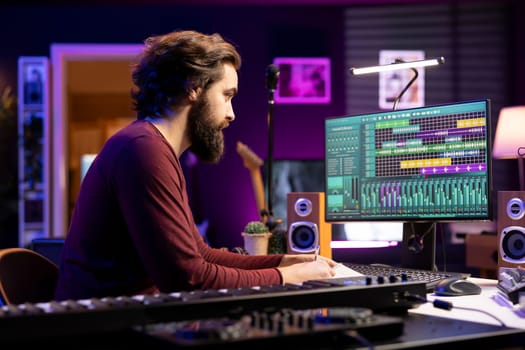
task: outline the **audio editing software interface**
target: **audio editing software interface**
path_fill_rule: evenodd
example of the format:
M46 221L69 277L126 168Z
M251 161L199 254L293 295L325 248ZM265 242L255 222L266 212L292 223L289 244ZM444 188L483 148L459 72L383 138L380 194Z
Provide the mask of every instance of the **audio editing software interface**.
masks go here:
M490 100L478 100L434 106L325 119L326 220L330 222L359 220L454 220L487 219L491 216L490 195L491 186L490 155Z

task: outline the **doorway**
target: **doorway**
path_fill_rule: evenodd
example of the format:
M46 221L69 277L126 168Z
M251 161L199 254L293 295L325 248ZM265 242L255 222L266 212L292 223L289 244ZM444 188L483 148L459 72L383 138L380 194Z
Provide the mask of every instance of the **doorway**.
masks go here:
M81 180L81 159L84 155L97 153L107 137L135 118L131 103L130 92L132 87L130 64L140 52L144 45L124 44L51 44L52 95L49 132L51 143L48 156L49 166L47 186L49 186L49 197L45 204L49 206L50 219L48 237L65 237Z

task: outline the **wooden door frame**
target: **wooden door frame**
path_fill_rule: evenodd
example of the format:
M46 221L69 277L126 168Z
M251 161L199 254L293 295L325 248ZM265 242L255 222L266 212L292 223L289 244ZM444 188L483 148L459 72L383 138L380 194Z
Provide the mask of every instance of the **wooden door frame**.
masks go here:
M49 196L45 202L48 207L49 219L48 237L65 237L69 225L68 202L68 192L69 184L67 164L68 151L67 134L69 117L68 112L67 90L68 74L67 68L70 61L120 61L131 62L141 51L144 45L132 44L82 44L76 43L70 44L54 43L50 45L52 78L51 82L52 86L51 123L49 130L51 134L48 139L52 142L47 158L50 163L47 183Z

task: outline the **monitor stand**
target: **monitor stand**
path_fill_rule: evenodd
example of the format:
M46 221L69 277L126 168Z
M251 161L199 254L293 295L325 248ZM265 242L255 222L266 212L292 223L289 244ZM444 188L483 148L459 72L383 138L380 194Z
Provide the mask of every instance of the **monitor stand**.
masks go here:
M435 271L437 270L435 261L436 239L436 222L408 222L403 224L403 236L401 256L401 267L408 268Z

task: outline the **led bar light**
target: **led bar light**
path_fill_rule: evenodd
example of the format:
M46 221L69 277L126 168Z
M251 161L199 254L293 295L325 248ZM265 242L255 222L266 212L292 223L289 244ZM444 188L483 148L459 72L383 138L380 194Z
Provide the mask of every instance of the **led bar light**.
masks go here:
M432 66L443 64L445 61L445 57L439 57L437 58L407 62L395 62L390 64L359 68L352 67L350 70L351 74L356 75L361 75L365 74L382 72L396 70L414 68Z

